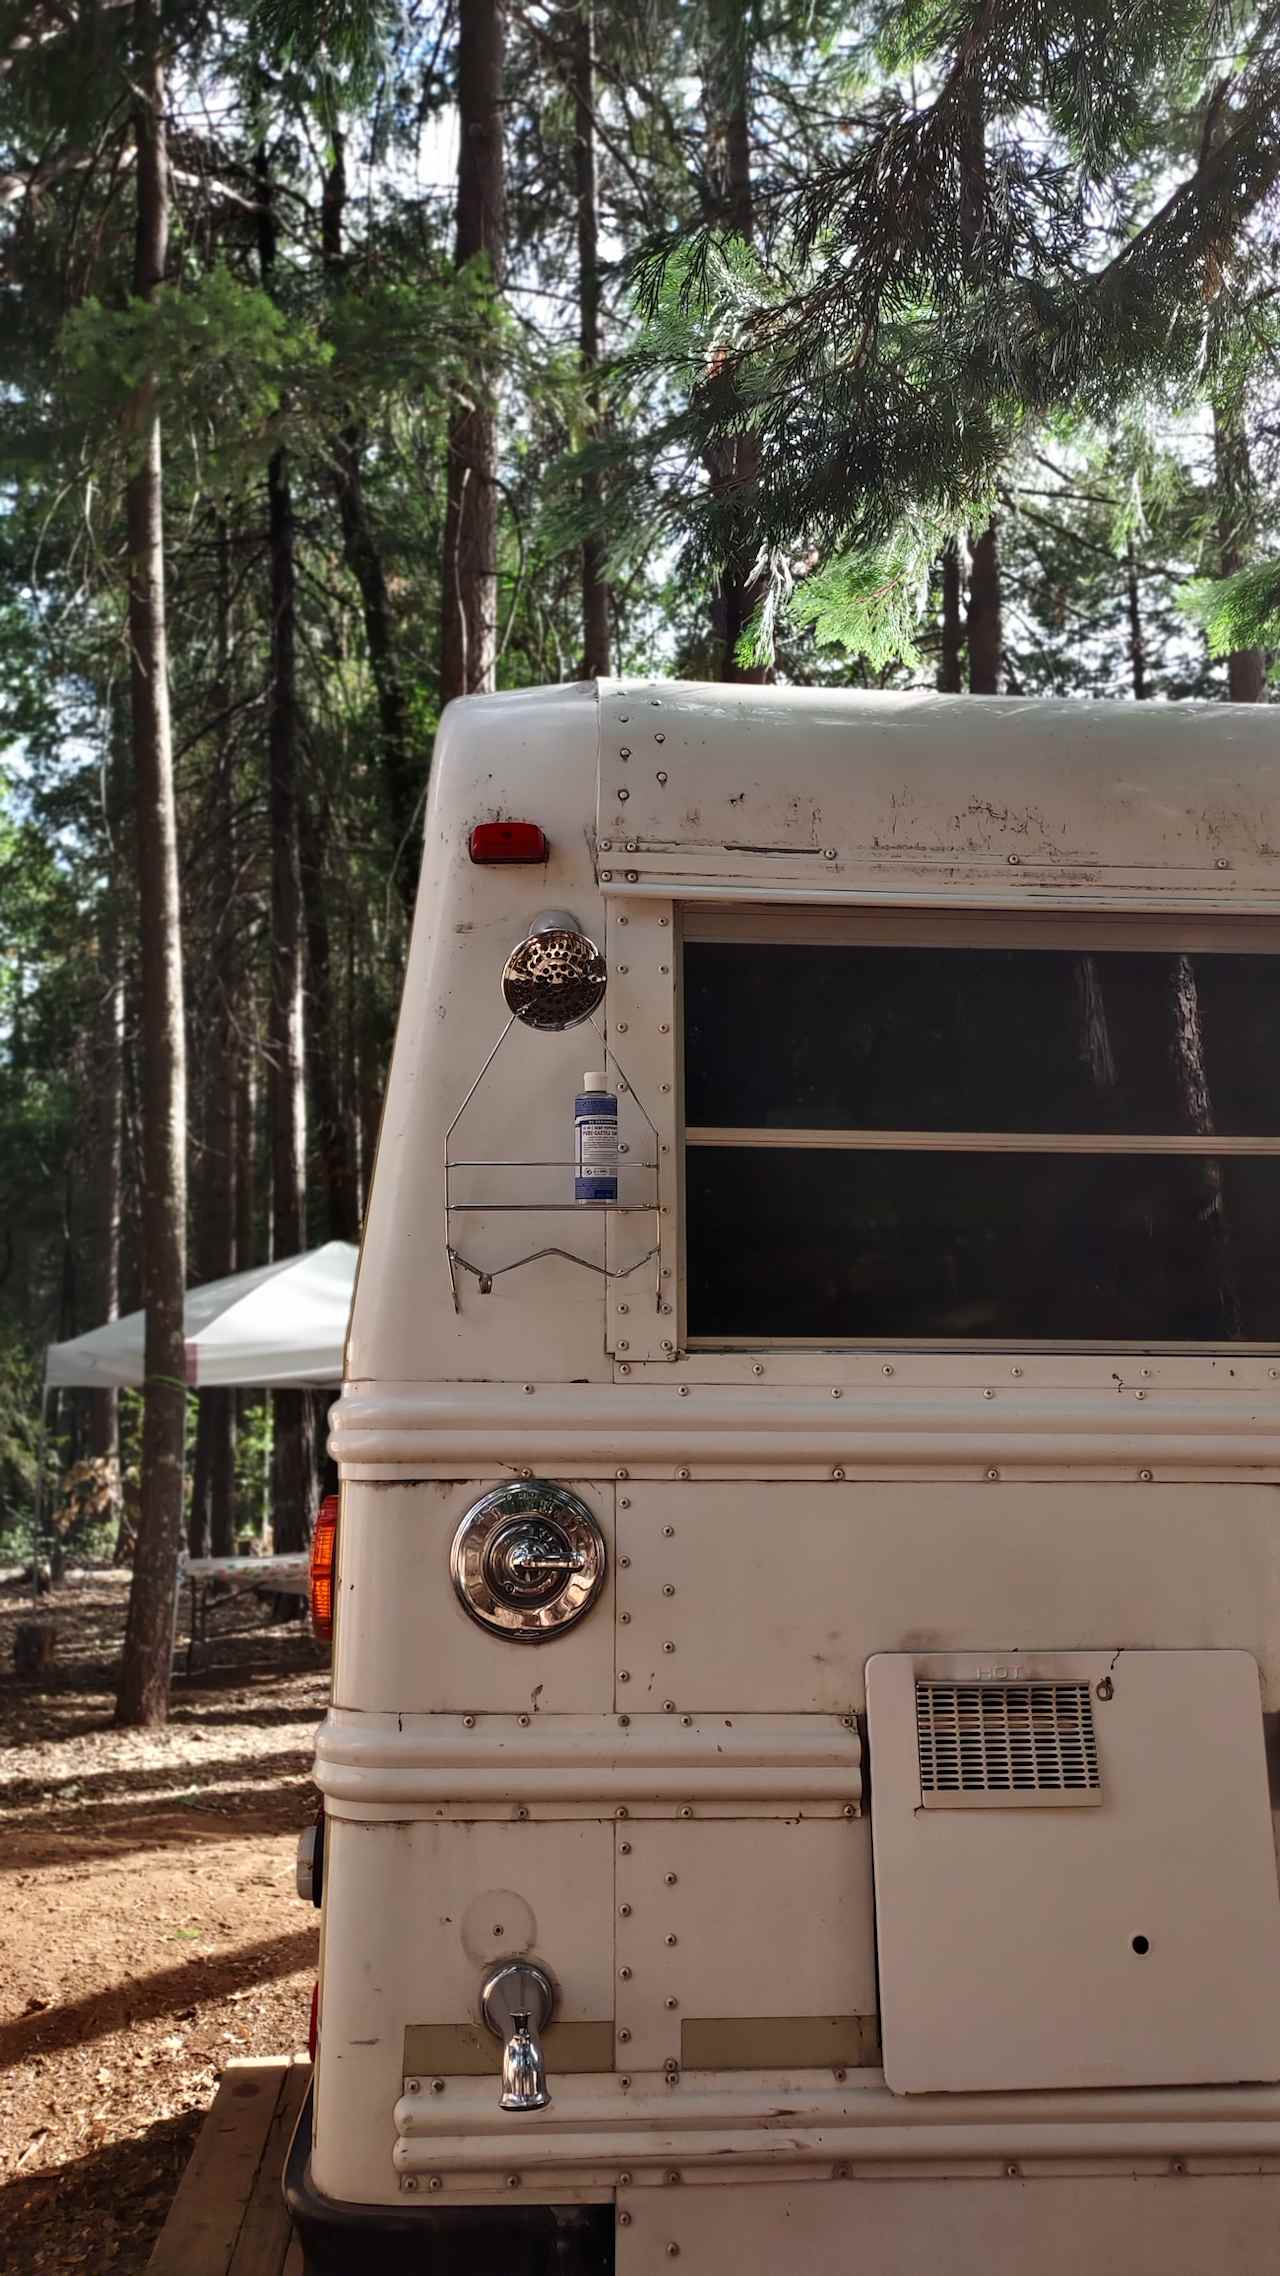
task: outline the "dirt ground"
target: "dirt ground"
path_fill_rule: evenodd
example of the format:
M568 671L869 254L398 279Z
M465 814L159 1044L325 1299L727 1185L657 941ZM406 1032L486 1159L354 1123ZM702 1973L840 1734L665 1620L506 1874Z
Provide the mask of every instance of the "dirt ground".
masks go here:
M169 1729L157 1734L112 1729L114 1675L128 1594L120 1574L75 1575L40 1610L59 1626L56 1668L27 1683L13 1676L13 1626L33 1609L15 1585L0 1591L0 2263L6 2276L106 2270L125 2276L142 2271L225 2063L305 2046L319 1919L294 1893L296 1834L312 1815L311 1740L327 1694L327 1666L302 1623L267 1626L268 1610L250 1598L224 1608L190 1678L179 1664Z

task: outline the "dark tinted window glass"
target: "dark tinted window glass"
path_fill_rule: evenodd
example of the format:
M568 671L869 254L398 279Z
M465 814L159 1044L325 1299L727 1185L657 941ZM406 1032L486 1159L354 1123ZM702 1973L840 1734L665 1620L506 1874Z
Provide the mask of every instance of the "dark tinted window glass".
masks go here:
M1172 1135L1214 1132L1223 1136L1280 1134L1280 956L902 948L693 943L685 948L686 1110L689 1125Z
M687 1160L688 1327L694 1337L1158 1341L1280 1340L1280 1160L1065 1154L1050 1155L690 1147Z

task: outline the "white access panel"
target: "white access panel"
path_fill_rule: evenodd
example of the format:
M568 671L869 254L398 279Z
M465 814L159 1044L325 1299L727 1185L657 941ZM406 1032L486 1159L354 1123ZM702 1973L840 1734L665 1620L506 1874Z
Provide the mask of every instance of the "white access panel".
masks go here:
M887 2084L898 2093L1263 2081L1280 2079L1280 1916L1256 1662L1245 1652L1225 1651L880 1654L867 1661L868 1736L884 2062Z

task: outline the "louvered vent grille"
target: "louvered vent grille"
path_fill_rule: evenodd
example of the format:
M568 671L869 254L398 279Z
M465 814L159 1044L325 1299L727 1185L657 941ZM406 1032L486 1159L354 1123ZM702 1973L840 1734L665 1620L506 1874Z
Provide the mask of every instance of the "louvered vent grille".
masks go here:
M973 1683L917 1681L915 1691L921 1793L924 1808L1051 1806L1087 1805L1101 1800L1101 1785L1089 1683Z

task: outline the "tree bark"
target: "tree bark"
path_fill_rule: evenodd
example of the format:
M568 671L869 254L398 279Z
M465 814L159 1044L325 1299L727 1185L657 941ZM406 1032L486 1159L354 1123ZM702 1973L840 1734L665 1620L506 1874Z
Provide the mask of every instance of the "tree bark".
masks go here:
M941 562L941 594L942 606L941 639L937 684L939 692L958 694L963 691L964 633L962 614L963 572L960 544L957 539L951 539L943 551Z
M97 1062L99 1201L97 1240L99 1267L97 1314L106 1323L119 1317L123 1212L125 995L121 916L122 880L120 854L120 783L127 725L123 704L113 690L110 708L110 739L107 757L107 811L110 873L102 937L103 992L100 1005ZM91 1452L107 1468L113 1514L119 1516L119 1394L114 1388L92 1393Z
M268 1115L271 1162L271 1254L274 1260L299 1253L305 1246L305 1127L302 926L297 780L296 595L295 528L287 454L283 446L274 452L266 471L270 576L269 819L271 839L271 942L268 1029ZM278 1390L273 1396L272 1509L274 1547L285 1552L305 1548L310 1538L314 1498L314 1447L306 1393ZM264 285L271 290L277 247L272 185L266 150L259 148L255 163L259 192L258 252Z
M600 286L595 131L594 0L570 0L568 31L569 84L574 106L574 163L577 231L580 360L586 394L589 438L594 439L599 427L600 403L597 374L600 357ZM601 477L592 469L581 476L581 497L589 526L582 544L581 573L584 679L609 676L611 598L605 572L605 543L598 526L602 501Z
M714 227L751 243L755 224L750 137L750 82L753 34L740 0L715 0L710 12L704 70L707 146L707 218ZM715 676L732 683L761 684L774 680L773 667L740 662L738 646L760 609L766 583L757 566L755 545L744 525L741 535L728 539L711 610ZM744 436L709 448L704 457L713 495L728 503L731 530L759 477L760 449L754 436Z
M980 534L970 536L971 561L967 618L970 694L998 694L1002 652L1002 596L997 525L994 518ZM987 178L983 90L977 63L966 74L962 91L962 118L959 149L959 232L966 275L975 282L981 266L981 248L987 209Z
M1129 626L1129 647L1133 700L1142 701L1149 698L1150 690L1147 678L1145 640L1141 609L1141 597L1136 548L1131 534L1126 551L1126 595Z
M359 1214L353 1129L341 1103L339 1026L335 1001L323 834L317 824L308 797L299 795L298 808L301 869L305 885L307 992L306 1043L309 1093L312 1106L312 1151L324 1182L327 1238L355 1242L359 1239Z
M465 694L492 691L497 673L497 389L492 357L481 350L472 363L470 403L454 417L449 426L442 584L441 704ZM456 261L459 270L474 260L483 260L491 290L501 292L505 262L505 166L502 111L505 51L504 0L468 0L461 12L458 53L459 160L457 194Z
M969 691L973 694L998 694L1002 651L1002 599L998 528L994 518L980 536L971 541L971 562L966 626L969 660Z
M1252 556L1256 534L1255 493L1243 401L1218 398L1213 405L1215 474L1220 576L1231 576L1247 565ZM1264 652L1256 647L1232 652L1227 659L1229 701L1256 704L1265 699L1266 667Z
M196 1267L201 1282L221 1278L235 1270L236 1147L235 1116L238 1047L236 1021L238 938L236 896L235 754L230 712L234 700L230 539L224 518L217 527L217 676L212 699L213 712L223 723L217 733L210 819L209 1007L204 1024L203 1142L196 1235ZM199 1394L188 1540L192 1555L230 1555L234 1545L235 1403L232 1391L210 1387Z
M137 810L142 989L143 1271L146 1313L145 1392L138 1533L116 1711L123 1725L159 1725L167 1720L177 1567L182 1523L186 1394L184 1358L186 1101L182 947L167 648L161 430L153 382L143 381L131 404L132 439L139 456L127 488L128 590L134 773ZM165 78L156 0L135 0L136 236L133 287L136 298L151 299L165 277L169 214Z

